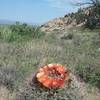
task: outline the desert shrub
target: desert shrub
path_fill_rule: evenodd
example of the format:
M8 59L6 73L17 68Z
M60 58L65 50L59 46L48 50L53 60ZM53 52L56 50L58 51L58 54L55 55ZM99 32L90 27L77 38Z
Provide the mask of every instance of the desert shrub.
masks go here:
M20 24L22 23L17 23L16 21L16 24L10 26L10 30L11 28L12 32L16 32L18 34L22 36L25 35L31 35L33 31L33 27L26 24L27 23Z
M7 42L12 42L16 41L20 42L21 41L25 41L32 40L32 37L34 39L38 39L44 36L45 34L45 33L41 31L39 26L31 26L24 23L25 24L15 23L17 24L6 26L0 26L0 39Z
M37 38L39 38L45 35L42 31L41 31L39 26L32 26L25 24L27 23L22 24L18 23L14 25L11 25L10 27L13 33L14 32L18 34L18 35L30 37Z
M81 36L83 35L78 33L78 35L74 36L74 38L73 42L75 47L73 48L74 50L74 57L76 54L76 60L78 60L77 64L76 62L76 66L75 68L77 72L78 75L86 82L94 86L98 86L96 87L100 88L99 81L100 83L100 69L98 60L100 59L100 55L98 49L100 46L100 37L98 33L98 31L96 34L96 30L92 31L87 31L89 30L85 31L85 34L83 30L83 33L85 35Z
M12 29L11 31L10 26L0 26L0 38L2 41L11 42L19 40L24 37L20 36L17 32L12 32Z
M70 40L73 38L73 34L69 34L62 36L61 39Z
M77 12L79 13L74 14L74 18L76 19L76 23L79 24L84 22L87 16L82 12Z
M90 28L88 29L92 29L96 28L96 26L97 20L94 18L90 16L87 20L86 24L85 22L85 27Z
M91 65L87 64L81 64L83 63L79 64L78 64L76 68L76 70L80 77L86 82L88 82L92 85L94 85L98 87L99 89L100 87L99 85L100 81L100 73L99 73L94 69L96 68Z
M2 39L4 41L9 41L11 37L12 33L12 32L9 28L8 26L0 26L0 39Z
M40 27L36 26L34 26L33 29L33 33L32 34L33 38L40 38L44 36L46 34L40 30Z
M30 36L21 36L17 33L16 32L12 32L10 28L7 26L5 26L1 28L0 31L1 35L0 33L0 40L3 41L9 42L20 41L24 40L26 37L26 40L29 40L27 38Z

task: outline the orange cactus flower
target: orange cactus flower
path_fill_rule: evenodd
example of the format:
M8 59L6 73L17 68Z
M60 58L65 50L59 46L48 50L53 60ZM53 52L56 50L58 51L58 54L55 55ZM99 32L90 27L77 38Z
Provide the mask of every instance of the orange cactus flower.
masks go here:
M55 88L59 88L63 86L66 79L70 78L69 77L68 69L65 69L62 65L58 64L49 64L49 65L42 67L39 69L36 75L37 81L39 82L45 87L50 88L48 89Z

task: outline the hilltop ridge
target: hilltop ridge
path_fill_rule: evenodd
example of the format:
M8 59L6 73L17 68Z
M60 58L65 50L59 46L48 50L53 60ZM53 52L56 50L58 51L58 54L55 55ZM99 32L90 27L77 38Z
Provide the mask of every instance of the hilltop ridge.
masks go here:
M46 23L41 26L41 30L47 33L53 33L57 32L57 33L61 32L60 33L64 32L73 27L83 26L87 27L91 29L95 28L96 26L100 26L100 17L99 13L97 13L95 8L93 7L94 6L85 8L81 9L81 7L77 12L73 13L66 14L64 17L56 18Z

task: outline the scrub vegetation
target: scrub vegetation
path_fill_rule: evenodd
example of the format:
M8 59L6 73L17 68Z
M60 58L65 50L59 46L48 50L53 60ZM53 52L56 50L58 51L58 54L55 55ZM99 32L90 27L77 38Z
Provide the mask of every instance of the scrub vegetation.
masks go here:
M38 88L34 87L30 89L30 86L25 84L29 81L26 79L30 78L31 73L35 73L37 69L41 66L51 63L59 63L70 69L72 73L74 73L80 77L84 82L90 86L100 89L100 37L100 29L95 29L91 31L90 29L85 29L80 27L76 27L69 29L67 33L64 35L69 35L73 38L61 38L56 34L46 34L42 32L41 33L40 27L34 26L30 26L26 24L22 24L18 23L14 25L12 25L0 26L0 86L6 87L7 90L9 90L9 95L12 94L9 97L9 100L61 100L82 100L80 93L77 92L77 88L68 87L68 85L65 85L65 87L61 89L55 90L49 91L51 90L45 90L41 88Z

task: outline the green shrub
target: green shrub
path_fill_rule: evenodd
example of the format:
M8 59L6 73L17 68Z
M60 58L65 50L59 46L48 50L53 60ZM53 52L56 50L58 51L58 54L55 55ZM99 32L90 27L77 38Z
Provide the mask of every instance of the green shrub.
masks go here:
M26 23L20 24L22 23L16 23L15 25L11 25L10 28L12 31L12 32L16 32L17 34L22 36L25 35L31 35L34 29L33 30L33 26L27 25Z
M46 34L40 30L40 27L34 26L32 35L34 39L35 38L39 38L44 36Z
M36 26L31 26L24 23L24 24L17 23L14 25L4 26L0 26L0 39L4 41L9 42L20 41L18 42L23 41L28 41L33 39L31 38L38 39L44 36L46 34L43 32L41 32L40 27Z
M100 81L100 73L98 73L95 69L95 67L93 67L90 65L91 66L84 64L80 63L82 64L78 64L76 68L76 70L79 76L86 82L88 82L92 85L94 85L98 87L99 89L100 87L99 85Z
M96 28L96 26L97 20L94 18L90 16L87 20L86 25L85 23L85 27L90 28L88 29L92 29Z
M45 33L43 31L42 33L39 26L31 26L24 23L24 24L17 23L19 24L11 25L10 27L12 31L12 32L16 32L18 35L31 37L35 38L39 38L45 35Z
M2 39L4 41L9 41L10 37L11 39L12 32L9 28L8 26L1 26L0 29L0 39Z

